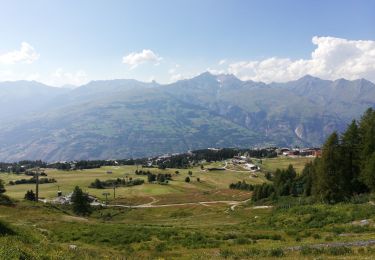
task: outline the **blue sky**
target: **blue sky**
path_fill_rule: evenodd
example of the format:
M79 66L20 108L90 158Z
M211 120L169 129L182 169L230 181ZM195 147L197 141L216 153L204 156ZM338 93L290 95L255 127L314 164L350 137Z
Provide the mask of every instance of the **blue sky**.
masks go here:
M284 81L296 78L305 73L332 79L343 77L351 79L363 77L375 80L373 64L375 43L375 1L316 0L312 1L263 0L259 1L243 0L197 0L101 1L90 0L84 1L54 1L44 0L24 1L0 1L0 81L7 80L28 79L41 81L52 85L81 84L94 79L133 78L145 81L154 80L164 83L192 76L208 70L214 73L232 73L245 80ZM314 51L317 57L311 58Z

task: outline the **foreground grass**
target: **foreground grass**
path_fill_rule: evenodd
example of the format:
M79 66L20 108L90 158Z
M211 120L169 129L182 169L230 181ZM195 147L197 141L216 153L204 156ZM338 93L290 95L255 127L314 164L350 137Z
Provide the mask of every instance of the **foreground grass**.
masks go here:
M97 208L91 216L87 218L74 216L68 207L55 206L23 202L19 202L13 207L0 207L0 223L4 223L6 232L0 235L0 259L18 259L20 255L30 259L105 259L135 258L196 259L206 258L211 259L273 258L277 257L305 259L320 257L324 259L370 259L375 256L374 246L354 247L344 246L312 248L311 245L321 244L342 243L353 241L367 241L375 238L375 207L367 203L328 205L323 204L305 205L292 204L287 207L282 203L277 203L273 209L254 209L252 205L238 206L234 212L224 205L204 206L183 206L174 208L118 209ZM366 220L368 224L360 226L361 220ZM69 245L74 245L74 249Z

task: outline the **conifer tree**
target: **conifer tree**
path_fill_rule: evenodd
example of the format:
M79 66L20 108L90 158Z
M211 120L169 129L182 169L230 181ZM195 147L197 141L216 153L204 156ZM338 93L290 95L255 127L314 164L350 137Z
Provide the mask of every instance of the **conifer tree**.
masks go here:
M365 165L365 167L362 172L362 178L364 182L367 186L372 192L375 192L375 152L374 152L367 161Z
M90 214L92 209L91 208L87 194L83 193L82 189L81 189L77 186L76 186L73 192L71 200L72 200L73 210L77 215L88 215Z
M335 132L329 136L323 147L322 157L317 166L316 178L315 176L314 181L314 194L317 198L327 202L334 203L340 201L344 199L343 188L340 180L342 173L341 165L340 146L338 136L339 135Z
M360 149L361 143L359 131L358 126L354 119L342 136L341 162L342 172L341 184L347 196L351 196L355 193L360 193L366 191L364 184L360 181Z

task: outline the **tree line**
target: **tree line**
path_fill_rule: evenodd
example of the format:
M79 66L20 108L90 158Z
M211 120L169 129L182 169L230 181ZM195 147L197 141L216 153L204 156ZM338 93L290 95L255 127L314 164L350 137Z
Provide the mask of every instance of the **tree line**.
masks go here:
M254 187L253 200L257 200L267 198L276 198L280 196L302 196L311 197L316 200L331 203L335 203L348 200L357 195L371 192L375 192L375 111L370 107L363 115L359 121L353 120L342 134L334 132L328 137L323 146L322 151L322 156L306 164L301 174L298 176L291 164L287 169L283 170L278 169L273 175L272 180L274 184L268 184L258 185Z
M107 188L111 188L115 186L118 187L129 187L137 185L142 185L144 182L144 180L140 179L134 179L130 178L127 180L119 178L115 179L113 179L102 181L98 179L97 179L89 185L90 188L103 189Z

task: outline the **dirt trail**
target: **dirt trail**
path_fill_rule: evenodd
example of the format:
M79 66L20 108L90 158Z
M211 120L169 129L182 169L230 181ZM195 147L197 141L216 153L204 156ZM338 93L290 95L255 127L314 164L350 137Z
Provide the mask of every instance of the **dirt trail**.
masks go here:
M151 197L153 200L152 202L145 204L137 205L133 206L116 204L118 205L107 205L101 204L102 206L111 207L135 208L152 208L169 207L184 206L193 205L197 205L208 206L211 204L217 204L221 203L222 204L226 204L232 206L229 208L233 211L235 208L237 206L248 202L251 199L247 199L243 201L227 201L223 200L215 201L204 201L196 202L178 203L166 204L154 205L157 201L155 198Z

